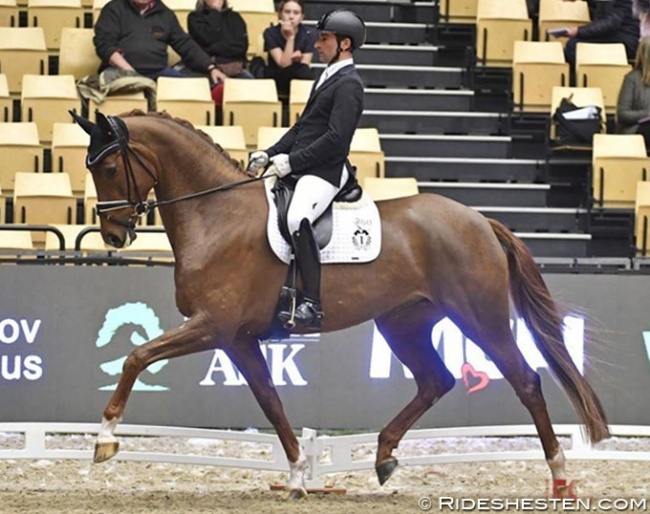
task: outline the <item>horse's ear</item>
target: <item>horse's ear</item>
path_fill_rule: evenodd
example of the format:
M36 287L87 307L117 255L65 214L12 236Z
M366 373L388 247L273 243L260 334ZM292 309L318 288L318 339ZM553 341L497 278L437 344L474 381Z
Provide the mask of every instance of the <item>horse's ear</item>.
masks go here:
M108 120L105 115L98 110L95 110L95 116L97 121L97 125L101 130L104 134L108 134L112 132L112 128Z
M92 131L95 126L95 124L89 120L83 117L76 114L72 109L68 111L73 118L87 134L91 135Z

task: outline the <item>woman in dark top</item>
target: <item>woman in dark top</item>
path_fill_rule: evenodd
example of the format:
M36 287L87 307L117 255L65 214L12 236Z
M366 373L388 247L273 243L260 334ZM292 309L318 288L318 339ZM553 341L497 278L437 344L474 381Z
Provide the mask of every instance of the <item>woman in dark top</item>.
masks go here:
M302 0L284 0L280 2L278 15L279 19L279 24L268 28L264 31L264 48L268 53L268 61L267 76L276 80L279 96L288 97L289 91L289 84L292 79L313 79L313 73L310 67L313 55L316 37L315 33L310 33L302 23L304 16L304 8Z
M244 78L253 78L252 74L245 69L246 57L248 46L248 40L246 24L240 14L229 8L227 0L198 0L195 11L188 15L188 31L192 38L210 55L217 66L227 77Z

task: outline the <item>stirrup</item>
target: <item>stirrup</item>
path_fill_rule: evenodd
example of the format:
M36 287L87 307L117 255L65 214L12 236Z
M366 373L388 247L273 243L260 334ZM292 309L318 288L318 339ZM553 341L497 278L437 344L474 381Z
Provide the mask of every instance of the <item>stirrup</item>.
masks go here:
M311 327L320 327L320 323L324 316L320 303L321 302L305 299L295 310L294 318L296 326Z

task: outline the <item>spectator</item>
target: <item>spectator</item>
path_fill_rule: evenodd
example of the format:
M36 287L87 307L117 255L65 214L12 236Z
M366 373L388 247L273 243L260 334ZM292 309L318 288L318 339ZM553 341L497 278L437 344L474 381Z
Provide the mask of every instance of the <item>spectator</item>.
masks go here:
M194 39L213 60L216 65L226 76L236 78L254 78L252 74L245 69L246 53L249 45L246 24L240 14L229 8L227 0L197 0L196 10L188 15L188 28L190 36Z
M568 40L565 47L565 57L572 67L575 65L576 48L577 42L602 43L623 43L629 60L633 59L637 48L639 37L639 21L634 15L632 9L632 0L612 0L606 1L588 0L592 16L592 23L579 27L571 27L567 29ZM563 0L567 1L577 1L575 0Z
M121 70L135 72L155 80L161 76L186 78L187 74L168 66L167 46L171 46L182 58L186 66L195 72L209 75L215 84L224 80L225 76L198 45L181 27L175 14L160 0L110 0L102 9L94 28L95 34L93 41L98 55L102 61L99 72L109 67Z
M617 132L627 134L642 133L646 131L639 131L639 121L650 116L650 37L643 37L639 44L633 69L625 77L619 95L617 105Z
M279 95L286 98L289 94L289 84L292 79L313 79L313 73L310 67L313 57L314 45L316 37L315 33L310 33L302 23L304 16L304 8L302 0L282 0L279 6L279 24L268 28L264 32L264 48L268 53L268 60L267 77L275 79Z

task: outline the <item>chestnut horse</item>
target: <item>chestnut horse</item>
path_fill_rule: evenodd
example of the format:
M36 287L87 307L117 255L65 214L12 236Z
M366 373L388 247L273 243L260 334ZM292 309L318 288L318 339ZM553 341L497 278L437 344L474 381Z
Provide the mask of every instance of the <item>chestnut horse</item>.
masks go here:
M153 187L175 258L176 305L187 321L132 351L126 361L116 390L105 409L95 451L95 462L106 461L119 451L114 431L123 416L135 378L153 362L217 348L224 350L241 372L284 447L289 464L288 497L303 497L306 458L287 418L259 346L259 337L271 326L278 295L289 268L272 253L266 238L267 203L262 182L251 179L217 144L190 124L165 114L134 112L117 117L98 115L96 124L75 115L76 120L92 136L87 162L97 189L102 235L107 244L120 248L133 241L136 217L144 211L148 194ZM372 263L324 265L322 275L322 303L325 314L321 331L336 331L373 319L397 358L413 372L418 393L379 434L375 468L381 485L390 477L398 463L392 452L409 428L456 383L431 343L432 326L447 315L488 355L511 385L534 421L555 485L561 485L565 479L565 458L554 433L536 372L527 365L510 330L509 294L554 375L565 390L594 443L610 436L605 415L597 396L573 363L562 338L562 319L527 247L502 224L454 201L431 193L377 203L382 221L382 252Z

